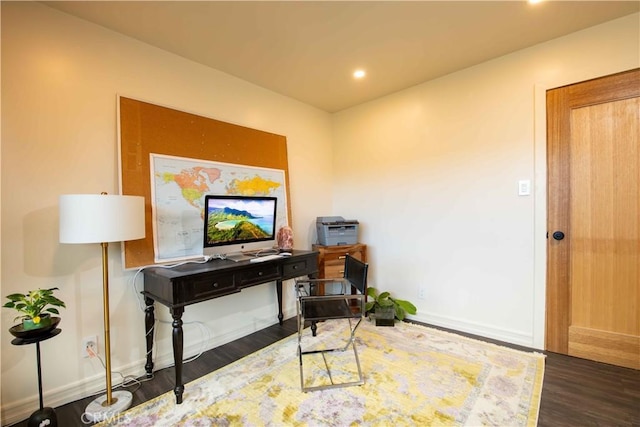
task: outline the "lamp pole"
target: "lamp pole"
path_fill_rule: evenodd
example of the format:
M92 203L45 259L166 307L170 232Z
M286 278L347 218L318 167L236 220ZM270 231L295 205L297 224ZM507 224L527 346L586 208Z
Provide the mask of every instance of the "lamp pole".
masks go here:
M144 198L139 196L109 195L103 193L99 195L81 194L60 196L60 243L100 243L102 255L103 303L103 316L106 380L106 394L95 399L89 404L83 416L90 421L95 422L104 421L113 417L130 407L132 400L132 394L125 390L112 391L110 333L109 282L108 247L110 242L121 242L145 238L145 223Z
M116 397L115 401L112 394L111 359L110 340L109 292L108 255L108 242L101 242L102 252L102 265L103 287L104 336L105 348L106 389L106 400L103 404L103 406L110 406L118 401Z

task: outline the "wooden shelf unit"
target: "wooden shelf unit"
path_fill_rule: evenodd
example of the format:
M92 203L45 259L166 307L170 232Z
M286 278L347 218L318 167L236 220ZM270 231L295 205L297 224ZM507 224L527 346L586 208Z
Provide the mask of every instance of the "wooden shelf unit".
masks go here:
M317 245L313 245L313 251L318 251L318 278L341 278L344 274L344 258L348 254L366 263L366 244L356 243L358 244L329 246Z

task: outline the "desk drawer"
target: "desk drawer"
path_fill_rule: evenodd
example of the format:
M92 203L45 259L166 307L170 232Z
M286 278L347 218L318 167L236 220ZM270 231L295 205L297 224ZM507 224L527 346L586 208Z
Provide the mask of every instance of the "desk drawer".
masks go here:
M324 278L340 278L344 277L345 263L346 255L347 253L357 259L361 259L361 252L355 252L351 253L349 252L345 252L343 253L334 253L329 255L325 258L324 267Z
M234 293L240 291L235 289L234 276L230 275L205 275L191 280L182 282L181 285L176 287L176 290L182 294L178 298L184 301L199 301L208 299L217 296Z
M345 266L343 260L342 263L335 264L331 264L325 263L324 274L324 278L340 278L344 277L344 272Z
M337 251L327 252L324 256L324 260L326 264L339 263L344 264L345 260L347 254L359 260L363 261L363 257L364 258L362 249L345 248L345 251Z
M276 280L280 278L279 267L276 263L263 263L267 265L262 265L246 269L235 274L238 279L238 285L241 287L264 283L272 280Z
M283 269L283 279L293 278L313 273L317 270L316 261L315 257L311 259L310 258L296 261L292 262L285 262L282 267Z

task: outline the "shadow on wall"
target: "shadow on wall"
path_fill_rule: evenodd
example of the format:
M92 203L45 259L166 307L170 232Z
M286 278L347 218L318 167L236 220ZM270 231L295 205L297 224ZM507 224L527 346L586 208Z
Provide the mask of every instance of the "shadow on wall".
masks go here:
M100 245L67 245L59 243L59 213L57 205L30 212L24 218L22 229L23 237L23 249L24 273L29 276L38 277L51 277L66 276L77 272L79 266L84 264L91 259L95 259L96 265L100 264Z

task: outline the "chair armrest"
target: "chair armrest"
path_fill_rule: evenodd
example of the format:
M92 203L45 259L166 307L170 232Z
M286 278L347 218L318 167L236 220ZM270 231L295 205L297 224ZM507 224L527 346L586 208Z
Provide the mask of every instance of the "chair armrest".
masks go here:
M348 301L346 300L355 301L359 303L364 301L364 295L359 294L357 295L351 295L348 294L344 295L332 295L312 296L304 295L300 296L300 301Z
M296 290L298 290L305 287L307 295L316 295L321 287L324 291L324 295L343 295L348 294L351 289L358 290L349 281L343 278L328 278L324 279L296 279ZM340 288L339 292L331 292L327 293L327 285L331 284L339 284Z

